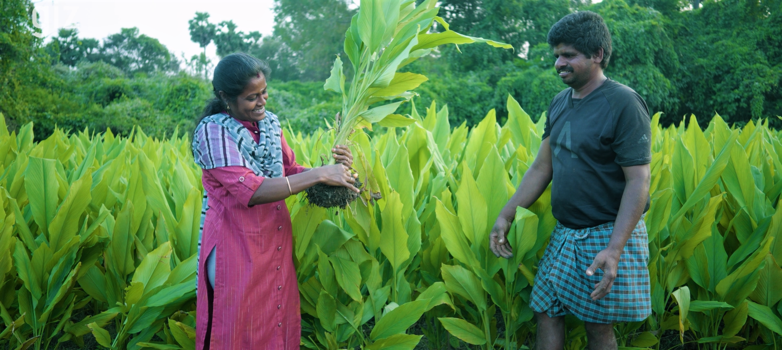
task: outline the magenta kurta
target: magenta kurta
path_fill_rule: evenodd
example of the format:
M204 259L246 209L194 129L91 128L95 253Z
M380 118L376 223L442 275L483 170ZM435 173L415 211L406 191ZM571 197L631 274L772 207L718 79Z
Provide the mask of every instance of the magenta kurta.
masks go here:
M216 246L215 260L216 264L214 298L212 307L211 338L209 350L277 349L299 349L301 329L299 294L292 256L293 245L290 215L284 201L264 204L248 207L249 199L265 178L256 175L246 167L223 167L203 171L203 186L209 197L209 207L204 224L200 255L197 306L196 349L204 349L205 337L209 322L209 311L205 262L210 251ZM306 169L295 163L295 156L281 135L284 176L300 173ZM241 122L258 142L255 123Z

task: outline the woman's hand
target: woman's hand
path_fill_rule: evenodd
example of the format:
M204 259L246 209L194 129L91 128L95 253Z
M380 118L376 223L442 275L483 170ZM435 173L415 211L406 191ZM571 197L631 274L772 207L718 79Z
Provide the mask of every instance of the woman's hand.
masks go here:
M351 152L347 146L341 145L337 145L332 150L333 156L336 163L340 163L348 167L348 168L352 168L353 157Z
M321 167L317 169L321 172L322 182L328 185L335 186L341 186L346 187L360 194L360 191L353 185L358 175L351 173L350 168L342 164L336 164Z

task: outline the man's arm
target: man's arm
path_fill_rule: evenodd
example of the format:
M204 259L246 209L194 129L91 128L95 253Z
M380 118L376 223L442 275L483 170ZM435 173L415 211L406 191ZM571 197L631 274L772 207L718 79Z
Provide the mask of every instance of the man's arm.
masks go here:
M522 207L527 208L533 204L545 190L551 181L553 173L551 153L549 142L549 138L545 138L542 142L537 155L532 165L527 171L524 176L519 187L515 193L502 209L495 223L490 236L490 248L495 255L507 258L512 257L512 248L508 243L506 239L506 235L515 216L517 207Z
M594 301L602 298L609 293L616 277L620 257L627 242L640 219L649 197L650 175L650 164L634 166L622 167L626 181L625 187L611 237L607 248L597 254L592 265L587 269L586 274L592 276L598 268L603 270L603 278L596 286L591 296Z

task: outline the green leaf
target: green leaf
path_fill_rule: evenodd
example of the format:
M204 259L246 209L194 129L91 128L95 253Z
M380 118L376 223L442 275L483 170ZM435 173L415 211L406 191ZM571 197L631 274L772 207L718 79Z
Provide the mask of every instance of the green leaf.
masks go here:
M59 207L57 212L50 223L49 230L49 239L51 248L55 251L59 250L78 233L78 227L80 219L91 201L90 190L92 183L92 175L86 174L69 186L66 197Z
M760 271L760 275L756 289L749 296L752 300L760 304L768 307L772 307L778 303L782 298L782 270L777 263L772 255L768 254L765 258L765 263Z
M55 167L56 161L49 159L44 159L33 157L29 157L28 165L24 172L24 185L28 198L31 211L35 221L45 234L49 233L48 227L55 215L58 202L58 197L59 183L57 180Z
M755 303L751 301L748 301L748 315L759 322L778 335L782 335L782 320L779 319L769 307Z
M689 311L690 299L690 291L688 287L684 286L673 292L672 294L676 301L679 306L679 320L680 340L684 343L683 336L685 329L685 323Z
M397 334L386 338L378 340L367 348L369 350L413 350L419 343L422 336L418 335Z
M398 114L390 114L384 118L377 123L381 126L392 128L390 127L405 127L414 123L415 123L415 120L411 118L408 118Z
M723 333L723 337L730 337L736 335L743 327L745 325L749 310L748 301L744 301L737 306L732 310L725 313L723 317L723 321L724 325L722 333Z
M650 332L643 332L634 338L631 345L638 347L645 348L649 348L657 344L659 340L655 335Z
M337 56L334 62L330 77L326 81L324 85L324 89L332 91L339 93L344 93L344 87L345 77L343 73L343 65L341 60L339 56Z
M195 284L191 279L184 282L163 288L149 297L146 301L145 305L151 308L154 307L165 306L181 298L189 293L195 293Z
M669 222L674 222L682 216L699 202L709 193L716 183L731 158L732 147L737 146L736 140L738 134L734 133L706 172L706 175L702 178L700 183L696 186L692 193L687 199L680 209L670 218Z
M337 282L348 295L354 300L358 302L364 302L360 291L361 275L358 265L354 262L350 260L343 259L337 256L331 256L329 259L334 269Z
M694 312L702 312L709 311L715 309L733 309L734 307L728 303L717 301L712 301L692 300L690 303L689 311Z
M168 279L170 272L170 259L172 251L170 242L165 242L147 255L144 258L136 270L131 281L133 283L141 283L141 291L149 291L164 284Z
M463 233L459 222L459 218L454 215L447 210L441 201L437 199L435 211L437 220L441 227L441 237L451 255L456 259L470 266L480 266L478 260L470 249L469 244Z
M297 259L302 259L316 229L324 217L326 210L318 206L307 206L296 213L292 223L292 229L295 240L296 249L295 250Z
M383 225L381 232L380 243L380 247L381 251L388 259L395 271L409 258L409 252L407 246L408 235L402 222L402 205L398 193L392 192L387 199L386 207L381 214Z
M182 349L180 346L172 344L163 344L144 342L139 342L135 344L143 348L149 348L163 350L177 350Z
M91 323L86 326L92 331L92 332L97 342L102 346L107 348L111 348L111 342L112 344L111 338L108 332L104 329L99 326L95 323Z
M455 318L442 317L438 319L446 330L453 335L465 342L474 345L484 345L486 341L484 333L476 326L462 319Z
M335 323L337 310L336 301L325 290L321 291L318 299L316 308L319 321L325 330L329 332L334 332L335 328Z
M391 103L370 109L359 114L360 117L367 121L371 123L376 123L384 119L389 115L394 113L397 109L404 101L399 102Z
M14 253L13 252L14 264L16 267L19 278L23 281L25 287L36 300L40 300L42 296L39 273L43 273L42 269L39 271L33 268L30 258L24 245L21 241L16 241Z
M367 47L370 54L376 52L381 45L386 29L386 23L381 0L361 0L358 16L358 30L360 38Z
M177 342L184 349L195 349L195 335L194 330L190 327L179 322L169 319L168 321L169 327L171 334Z
M384 315L376 325L374 326L370 335L371 339L375 341L393 336L393 335L402 333L419 320L428 307L429 300L416 300L401 305Z
M449 292L460 295L475 304L481 312L487 310L487 303L485 294L481 284L481 280L472 272L460 266L442 265L441 269L442 277Z
M369 90L372 96L394 96L399 95L407 91L413 90L429 79L426 76L419 74L408 72L400 72L395 74L393 78L387 87L373 91Z
M464 234L471 243L480 250L484 247L483 243L487 241L486 233L487 223L487 204L476 183L469 168L463 163L462 177L456 195L458 203L458 217Z

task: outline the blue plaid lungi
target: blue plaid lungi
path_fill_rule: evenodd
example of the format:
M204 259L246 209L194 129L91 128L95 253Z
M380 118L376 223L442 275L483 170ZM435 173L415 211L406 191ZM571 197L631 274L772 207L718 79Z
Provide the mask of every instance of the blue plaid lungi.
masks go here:
M593 276L587 276L586 271L598 253L607 247L613 230L613 222L585 229L570 229L558 223L550 238L550 242L539 264L530 300L531 309L539 313L546 312L551 318L571 314L585 322L605 324L623 322L641 321L647 318L651 313L650 280L647 266L649 257L647 231L642 217L627 242L620 259L616 278L609 293L601 299L593 301L590 295L603 276L603 271L598 269Z

